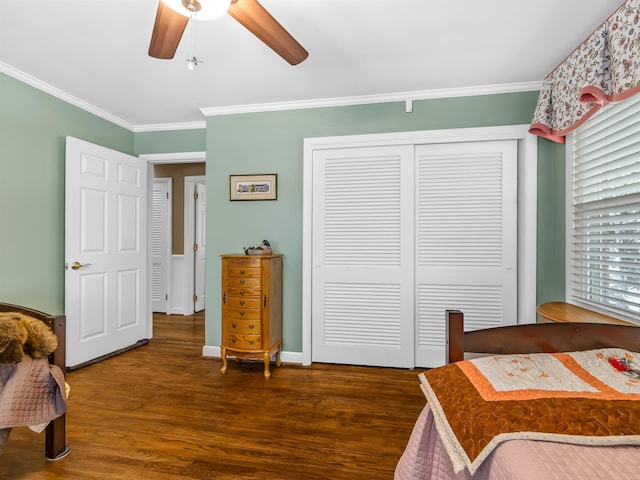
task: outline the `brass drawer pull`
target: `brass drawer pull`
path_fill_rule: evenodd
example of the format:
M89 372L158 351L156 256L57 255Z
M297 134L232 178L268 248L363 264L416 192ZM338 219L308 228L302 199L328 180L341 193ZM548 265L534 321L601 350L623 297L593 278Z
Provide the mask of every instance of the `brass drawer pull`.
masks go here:
M243 275L245 274L245 270L240 270L240 274Z
M249 343L251 345L253 345L255 343L254 340L249 340L248 344Z
M242 289L239 293L242 295L246 294L245 293L244 289L243 291Z
M244 300L242 300L238 303L242 306L245 304Z
M236 338L233 338L231 339L232 343L236 343Z
M245 312L243 311L238 312L240 313L240 316L244 316Z
M231 327L235 329L237 326L237 324L235 323L230 324L233 326Z
M241 279L239 283L242 285L246 282L245 281L244 279Z
M250 323L249 328L251 330L255 328L255 325L251 324Z

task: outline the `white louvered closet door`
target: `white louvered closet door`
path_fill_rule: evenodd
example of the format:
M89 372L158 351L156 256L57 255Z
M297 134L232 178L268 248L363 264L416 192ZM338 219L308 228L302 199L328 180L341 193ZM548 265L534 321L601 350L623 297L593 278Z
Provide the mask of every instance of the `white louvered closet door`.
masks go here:
M414 358L413 245L413 146L331 149L313 152L313 187L312 361L321 362L402 367L412 367Z
M154 179L153 184L151 218L151 284L152 312L168 313L168 287L170 248L170 243L168 225L169 220L170 194L171 179Z
M445 334L444 313L445 309L459 309L465 313L465 330L500 326L517 322L517 141L507 141L422 145L416 147L416 367L435 367L445 362Z

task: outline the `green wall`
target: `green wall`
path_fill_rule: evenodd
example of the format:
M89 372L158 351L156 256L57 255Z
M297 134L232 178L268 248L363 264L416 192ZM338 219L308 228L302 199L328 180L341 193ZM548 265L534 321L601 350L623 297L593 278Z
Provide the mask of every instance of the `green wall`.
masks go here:
M64 212L65 136L71 136L132 154L134 137L132 132L40 91L4 74L0 75L0 300L28 306L51 313L64 313Z
M207 301L207 317L206 344L213 346L220 344L220 253L241 252L242 247L257 244L263 239L268 239L276 251L285 255L283 281L283 347L285 351L300 352L302 348L302 230L303 138L315 137L520 124L529 124L537 99L537 92L527 92L475 97L414 101L412 113L406 113L404 102L263 113L253 113L208 117L207 122L207 236L208 269L206 285ZM278 173L278 200L261 202L229 202L228 175L243 174ZM544 296L557 294L546 280L562 274L555 262L560 255L556 250L564 248L564 243L555 244L559 237L547 230L557 228L554 203L559 195L555 185L544 182L541 195L547 200L541 213L554 217L551 222L543 218L539 225L546 252L553 250L552 260L544 262L538 276L538 283L547 287ZM542 178L555 177L557 162L564 163L557 147L544 140L540 140L541 152L540 174Z
M51 313L64 313L64 216L65 138L71 136L129 154L206 151L205 129L135 133L28 85L8 75L0 74L0 301L25 305Z
M136 155L145 154L155 154L185 152L200 152L206 150L206 143L205 128L197 129L166 131L142 132L135 133L134 138L134 149Z
M314 137L519 124L529 124L537 97L536 92L414 101L412 113L405 113L405 102L207 117L206 129L134 133L27 85L7 75L0 74L0 203L0 300L27 305L52 313L62 313L64 308L64 165L65 137L72 136L130 154L207 151L207 227L208 249L206 344L212 346L220 344L220 253L241 252L242 247L260 243L265 238L271 241L275 250L285 254L283 309L284 350L296 352L302 349L302 173L303 138ZM538 302L564 299L564 147L539 139L538 194ZM278 173L278 200L262 202L229 202L228 175L237 173Z
M565 146L539 138L538 143L538 200L537 269L538 273L537 284L537 304L553 301L565 301L565 220L566 216L565 201L565 187L566 175Z

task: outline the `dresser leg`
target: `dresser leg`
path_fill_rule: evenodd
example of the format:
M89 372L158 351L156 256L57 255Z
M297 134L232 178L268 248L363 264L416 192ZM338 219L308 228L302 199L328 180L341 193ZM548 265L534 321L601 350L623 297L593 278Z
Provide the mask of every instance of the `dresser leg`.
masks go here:
M277 367L281 367L282 363L280 357L280 350L278 350L276 354L276 365Z
M269 370L270 364L270 353L268 352L264 352L263 354L264 368L264 373L265 379L269 379L271 375Z
M221 347L222 369L220 370L222 374L225 374L227 370L227 366L226 349L225 347Z

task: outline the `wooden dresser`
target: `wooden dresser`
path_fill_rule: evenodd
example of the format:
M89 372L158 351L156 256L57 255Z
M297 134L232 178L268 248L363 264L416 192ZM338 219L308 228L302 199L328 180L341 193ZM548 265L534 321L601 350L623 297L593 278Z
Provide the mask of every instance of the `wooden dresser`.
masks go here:
M264 363L264 375L267 380L270 376L270 359L275 353L277 366L281 365L280 356L282 337L282 254L260 255L226 254L221 256L222 260L222 343L220 347L222 360L221 372L225 374L227 370L227 355L233 356L237 359L262 359Z

